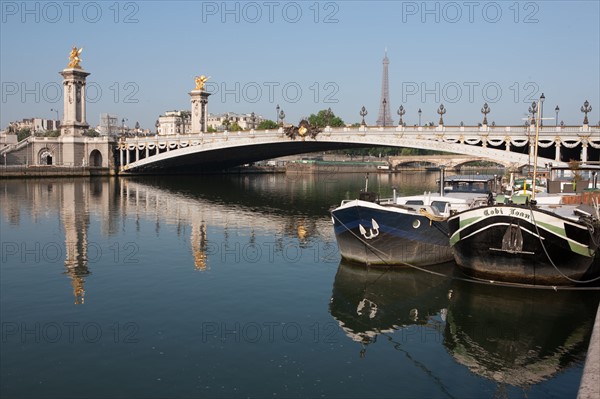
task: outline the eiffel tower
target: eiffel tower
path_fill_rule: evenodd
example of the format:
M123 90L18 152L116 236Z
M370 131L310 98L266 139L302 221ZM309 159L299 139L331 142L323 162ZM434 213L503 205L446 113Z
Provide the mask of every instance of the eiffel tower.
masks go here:
M387 56L387 48L385 51L385 55L383 59L382 89L381 94L381 98L379 104L379 114L376 123L379 126L393 126L393 121L390 109L389 87L388 70L389 60Z

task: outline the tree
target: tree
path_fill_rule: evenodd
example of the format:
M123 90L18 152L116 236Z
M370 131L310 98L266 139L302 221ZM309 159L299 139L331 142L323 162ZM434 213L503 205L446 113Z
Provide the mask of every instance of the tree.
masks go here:
M36 133L36 136L41 137L59 137L60 135L60 130L47 130L49 131L39 132L41 133Z
M235 132L244 130L240 126L237 122L233 122L229 127L229 131Z
M228 116L226 116L223 121L222 124L225 128L227 130L229 130L229 126L231 125L231 121L230 121Z
M86 129L82 134L82 136L89 137L98 137L100 136L98 132L94 129Z
M210 133L218 132L217 131L217 129L213 128L215 127L210 126L207 128L207 132Z
M327 126L336 127L344 127L345 125L344 121L338 117L330 110L321 110L316 114L311 114L308 119L309 123L314 126L323 127Z
M26 128L24 129L20 129L16 131L17 137L17 139L19 142L32 135L30 129Z
M276 129L278 128L278 124L272 120L266 119L259 123L256 129L258 130L269 129Z

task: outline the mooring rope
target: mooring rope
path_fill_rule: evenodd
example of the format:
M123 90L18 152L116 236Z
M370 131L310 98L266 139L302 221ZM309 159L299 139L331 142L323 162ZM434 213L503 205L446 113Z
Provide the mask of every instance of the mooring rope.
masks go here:
M600 280L600 276L592 279L586 280L579 280L573 279L566 275L559 269L551 258L548 252L541 236L539 230L538 226L535 220L534 213L530 203L529 208L530 212L533 224L534 224L540 243L544 252L550 263L553 267L561 276L570 281L574 283L581 283L579 284L591 283ZM590 238L594 241L592 237ZM593 256L597 256L596 254ZM600 289L600 287L597 288ZM589 231L589 226L588 229Z

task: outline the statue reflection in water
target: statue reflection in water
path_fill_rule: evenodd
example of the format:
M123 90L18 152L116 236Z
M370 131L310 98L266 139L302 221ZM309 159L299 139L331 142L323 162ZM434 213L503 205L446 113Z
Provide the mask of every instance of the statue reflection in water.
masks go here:
M581 365L585 357L595 317L599 296L597 292L583 291L555 291L483 285L434 275L408 267L385 268L379 269L351 265L341 262L335 278L329 312L350 339L361 344L360 355L365 357L368 346L376 343L379 336L385 336L395 350L408 351L399 338L404 330L417 327L439 332L446 351L459 363L475 374L497 383L499 387L509 385L526 389L576 365ZM442 265L433 270L450 276L454 273L452 265ZM420 365L434 370L436 365Z

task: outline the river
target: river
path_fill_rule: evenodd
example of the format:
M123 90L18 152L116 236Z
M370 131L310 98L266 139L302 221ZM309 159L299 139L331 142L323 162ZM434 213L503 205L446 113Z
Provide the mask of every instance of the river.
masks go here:
M218 397L471 398L492 397L527 398L576 397L599 298L595 292L531 290L480 285L432 275L411 268L369 269L341 263L328 211L345 199L352 199L366 183L363 174L330 174L310 175L263 174L207 176L0 180L1 216L0 314L1 318L0 395L4 397L70 398L95 397ZM370 175L369 188L389 197L396 186L402 195L435 190L436 173L408 172ZM443 264L433 269L448 275L455 273L454 264Z

